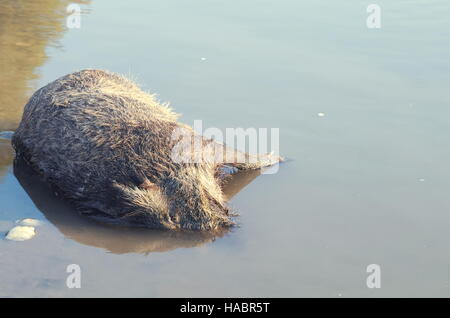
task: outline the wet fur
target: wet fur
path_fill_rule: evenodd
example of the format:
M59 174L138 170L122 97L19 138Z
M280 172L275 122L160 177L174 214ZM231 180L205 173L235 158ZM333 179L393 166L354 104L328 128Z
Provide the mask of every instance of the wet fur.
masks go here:
M162 105L150 94L143 92L131 81L119 75L99 70L83 70L60 78L35 92L25 107L22 120L12 139L17 156L24 159L38 172L64 197L73 202L80 212L91 217L114 223L166 229L211 230L232 225L220 185L223 179L219 169L224 165L206 162L192 164L175 162L170 155L176 141L172 137L174 130L180 128L193 130L187 126L177 122L178 115L166 105ZM241 164L230 165L240 169L254 169L266 165L259 162L247 165ZM210 140L202 139L202 143L209 144Z

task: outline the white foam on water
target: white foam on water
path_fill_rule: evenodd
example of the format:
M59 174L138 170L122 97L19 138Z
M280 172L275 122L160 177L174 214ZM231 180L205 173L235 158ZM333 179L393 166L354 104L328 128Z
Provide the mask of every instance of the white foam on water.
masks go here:
M30 226L17 226L13 228L7 233L7 234L5 238L8 240L15 241L23 241L28 240L35 236L36 232L34 227Z
M18 224L24 226L31 226L33 227L41 225L41 221L34 219L30 218L27 218L17 221Z

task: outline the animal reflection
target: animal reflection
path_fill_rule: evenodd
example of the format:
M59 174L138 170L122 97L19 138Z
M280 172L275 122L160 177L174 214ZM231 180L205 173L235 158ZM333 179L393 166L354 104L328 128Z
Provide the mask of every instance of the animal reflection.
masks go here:
M143 228L130 228L99 223L79 215L69 203L57 197L45 182L23 161L17 159L14 163L14 174L35 205L54 226L66 237L72 239L80 244L102 248L112 253L118 254L131 253L140 253L147 254L153 252L164 252L174 250L178 248L189 248L199 246L213 241L225 235L230 230L224 229L212 232L208 231L174 231L154 230ZM229 200L260 174L260 170L252 170L238 173L229 178L223 189L225 197Z

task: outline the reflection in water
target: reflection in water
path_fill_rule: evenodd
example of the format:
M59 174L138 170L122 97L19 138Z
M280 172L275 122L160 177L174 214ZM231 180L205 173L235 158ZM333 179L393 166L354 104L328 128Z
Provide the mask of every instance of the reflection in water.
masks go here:
M30 94L32 81L38 78L37 68L43 64L48 58L45 51L47 46L56 46L57 42L65 28L66 7L70 3L87 3L87 1L61 0L37 0L31 1L9 0L1 0L0 6L0 130L15 130L20 120L23 108Z
M229 178L223 188L223 192L226 200L230 200L234 196L258 176L261 174L261 170L249 170L245 171L242 171L230 177Z
M55 227L67 237L85 245L100 247L117 254L130 253L144 253L169 251L178 248L186 248L198 246L213 241L227 233L227 229L219 232L197 232L163 231L140 228L129 228L98 223L86 217L80 216L69 203L55 196L50 189L29 166L22 161L15 161L14 166L14 173L17 178L36 206ZM229 180L224 189L227 198L231 198L259 174L259 170L251 172L239 173Z
M14 153L10 140L6 139L0 138L0 180L5 176L12 161L14 156Z

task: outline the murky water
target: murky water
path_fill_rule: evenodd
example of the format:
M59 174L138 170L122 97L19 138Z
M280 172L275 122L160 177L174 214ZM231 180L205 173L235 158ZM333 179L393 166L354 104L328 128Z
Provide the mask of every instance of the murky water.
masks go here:
M238 227L227 233L200 233L188 235L102 226L77 216L69 205L53 195L27 168L12 165L13 153L6 133L0 140L0 231L3 236L19 219L30 217L43 221L34 238L24 242L0 241L0 296L320 296L325 297L450 296L449 252L450 228L449 164L450 160L450 4L445 0L377 1L382 7L382 28L374 30L366 28L367 3L355 0L322 1L161 1L82 1L81 29L66 29L65 21L67 1L42 0L25 3L5 0L0 3L0 130L14 130L20 120L23 105L34 90L60 76L84 68L101 68L126 74L181 112L183 121L189 124L200 118L206 127L280 127L280 152L293 160L281 166L277 175L241 175L229 189L232 206L241 214ZM67 265L79 264L82 271L81 289L66 288ZM381 289L367 289L368 264L381 265Z

